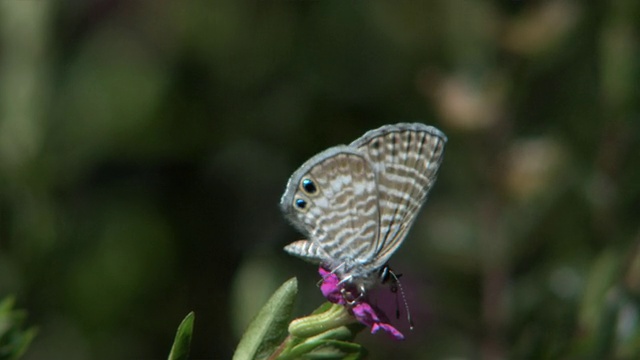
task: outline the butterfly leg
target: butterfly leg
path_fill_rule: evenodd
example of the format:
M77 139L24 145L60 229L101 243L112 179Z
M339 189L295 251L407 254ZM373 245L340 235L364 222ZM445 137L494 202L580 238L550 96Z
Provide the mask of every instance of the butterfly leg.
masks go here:
M348 305L352 306L358 303L360 299L364 297L366 293L365 287L362 285L360 285L355 288L348 289L347 286L343 286L340 290L343 298ZM357 295L354 294L357 293Z

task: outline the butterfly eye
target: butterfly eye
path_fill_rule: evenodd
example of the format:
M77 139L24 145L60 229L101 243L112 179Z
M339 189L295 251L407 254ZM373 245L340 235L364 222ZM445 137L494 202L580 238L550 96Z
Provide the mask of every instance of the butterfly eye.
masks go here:
M297 199L296 198L295 203L296 207L300 209L305 209L307 202L303 199L299 199L301 198Z
M315 183L310 179L304 179L302 182L302 187L306 193L307 192L309 194L313 194L317 192L317 189Z

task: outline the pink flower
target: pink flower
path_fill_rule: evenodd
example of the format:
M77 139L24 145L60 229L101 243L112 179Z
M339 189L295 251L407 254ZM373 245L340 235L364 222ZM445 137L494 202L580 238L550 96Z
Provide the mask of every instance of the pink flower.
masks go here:
M345 305L349 311L361 323L372 328L371 333L373 334L382 329L395 339L400 340L404 340L404 335L389 323L387 318L381 310L368 303L366 298L358 300L355 305L348 305L342 294L342 290L340 280L337 275L320 266L319 272L323 279L320 288L323 294L330 302L338 304Z
M346 305L346 302L343 297L339 285L339 280L338 276L320 267L319 272L323 280L320 288L323 295L328 300L333 303L344 305Z

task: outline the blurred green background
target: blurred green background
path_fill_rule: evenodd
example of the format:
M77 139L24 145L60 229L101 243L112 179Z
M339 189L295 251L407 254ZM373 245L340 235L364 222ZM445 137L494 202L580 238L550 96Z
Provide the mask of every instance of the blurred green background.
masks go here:
M364 332L358 338L371 352L371 359L634 358L640 355L640 4L635 0L592 1L562 0L536 1L284 1L98 1L0 1L0 299L14 293L18 307L28 310L28 322L40 330L24 359L115 359L167 357L177 325L191 309L196 313L191 358L229 359L247 322L276 287L292 276L300 278L299 316L322 304L315 267L285 255L281 247L300 237L283 219L277 206L289 175L307 158L328 147L350 142L367 131L387 123L418 121L437 126L449 136L444 163L427 205L391 265L400 272L417 328L409 334L404 318L396 322L409 337L404 343Z

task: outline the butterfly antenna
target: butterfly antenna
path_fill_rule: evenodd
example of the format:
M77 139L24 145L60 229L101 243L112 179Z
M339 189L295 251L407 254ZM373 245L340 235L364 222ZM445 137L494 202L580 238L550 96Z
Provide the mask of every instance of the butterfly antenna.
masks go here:
M394 281L397 285L401 295L404 304L408 322L409 322L410 330L414 330L414 325L410 312L407 300L402 286L399 280L399 276L398 276L392 271L389 272L393 276L394 280ZM397 307L396 312L397 317L399 317L399 310ZM397 297L397 291L396 293L396 299Z
M395 294L396 300L396 319L399 319L400 317L400 305L399 298L398 294L397 287L393 287L395 288L392 288L392 292Z

